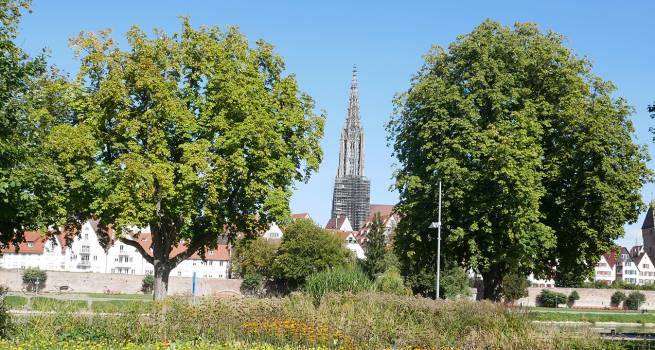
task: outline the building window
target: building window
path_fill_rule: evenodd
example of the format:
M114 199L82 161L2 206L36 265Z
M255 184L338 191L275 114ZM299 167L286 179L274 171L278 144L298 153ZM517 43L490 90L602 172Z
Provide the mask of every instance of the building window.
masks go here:
M643 264L643 268L645 269L649 269L649 264Z
M94 255L93 260L96 261L97 261L97 255Z
M29 241L28 243L27 241L27 246L30 247L34 247L34 243L33 241Z
M120 252L123 252L124 251L124 247L125 246L121 245L119 247Z
M628 261L629 262L625 262L625 266L632 266L632 263Z
M209 266L212 266L213 264L213 262L211 261L209 261Z
M178 276L181 276L181 271L178 271Z
M220 260L222 261L219 261L219 266L223 266L224 261Z
M84 240L87 241L89 240L89 235L87 234L84 235Z
M208 255L214 255L214 250L209 250L208 253Z

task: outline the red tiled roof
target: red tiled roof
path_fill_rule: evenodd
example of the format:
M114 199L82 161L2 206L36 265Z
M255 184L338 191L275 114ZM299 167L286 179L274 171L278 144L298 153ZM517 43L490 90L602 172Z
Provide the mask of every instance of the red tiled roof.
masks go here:
M609 267L613 268L616 265L617 261L617 253L614 251L610 251L610 252L603 254L603 256L607 262L609 266Z
M309 214L310 213L305 212L303 213L298 213L292 214L292 219L309 219L311 218Z
M393 211L394 207L394 205L381 204L370 204L370 209L368 221L372 221L376 213L380 213L380 214L383 218L391 215Z
M328 223L325 225L325 229L332 230L339 230L346 220L346 216L340 216L338 217L329 219Z
M222 245L218 245L216 249L207 249L205 256L206 260L211 261L220 261L218 260L229 261L230 259L230 254L227 245L223 244ZM134 238L144 249L151 257L150 247L152 243L151 234L148 232L142 232L137 235L136 234ZM174 246L168 257L173 257L187 250L183 243L175 247ZM198 253L194 253L191 257L187 258L190 260L202 260Z
M43 254L44 250L45 241L47 240L47 237L43 236L37 231L25 231L24 234L24 241L18 245L18 252L15 246L11 245L8 247L1 250L4 253L42 254Z

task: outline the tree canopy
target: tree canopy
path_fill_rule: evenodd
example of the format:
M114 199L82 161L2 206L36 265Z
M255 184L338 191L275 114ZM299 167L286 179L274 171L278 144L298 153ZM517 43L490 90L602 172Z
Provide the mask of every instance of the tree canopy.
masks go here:
M157 299L165 296L170 270L195 252L203 258L206 250L215 247L222 237L234 238L237 233L253 236L275 219L289 217L288 203L294 181L306 181L323 158L319 142L323 132L324 116L315 114L313 98L300 91L294 75L284 75L284 62L267 42L260 40L252 47L245 36L233 27L223 31L216 27L193 28L185 17L180 32L170 35L158 30L152 38L134 25L127 34L127 49L120 48L110 36L110 31L86 32L70 41L82 64L71 89L76 92L69 122L56 126L50 136L50 149L61 171L75 187L69 191L76 203L85 203L75 215L81 218L98 217L101 234L107 236L111 224L119 240L136 248L146 260L154 265L154 294ZM152 238L151 253L130 237L141 232L141 228L149 228ZM183 243L188 248L173 255L173 248Z
M368 274L369 278L374 279L380 274L384 272L386 268L385 260L386 246L384 230L385 230L384 223L381 217L380 213L376 213L372 222L370 224L369 222L370 228L367 235L366 250L366 260L362 261L364 271Z
M14 43L22 11L29 9L30 2L23 0L2 0L0 4L0 246L5 246L11 243L17 245L23 240L23 231L31 229L45 229L48 225L57 223L63 216L58 209L56 182L58 175L43 151L44 136L52 124L49 114L40 113L49 83L44 53L32 58Z
M436 46L425 57L425 63L412 80L410 88L395 99L396 110L386 129L400 167L395 174L400 200L397 210L404 216L397 229L395 247L406 274L426 266L435 266L436 244L428 227L437 216L437 182L442 181L445 189L443 208L444 257L483 275L485 297L497 300L501 295L501 280L508 273L555 277L561 281L565 275L589 275L601 254L612 248L613 240L623 235L623 224L636 220L643 206L639 191L652 175L646 167L647 151L632 142L633 126L629 118L632 109L623 98L614 98L615 85L593 74L588 60L579 57L563 45L563 36L552 32L543 33L533 24L518 23L512 29L492 21L485 21L470 33L460 37L446 49Z
M286 229L273 264L272 273L276 280L287 284L292 288L302 285L307 277L314 273L345 266L354 262L352 253L344 247L343 243L338 237L319 227L309 220L301 219L293 222Z

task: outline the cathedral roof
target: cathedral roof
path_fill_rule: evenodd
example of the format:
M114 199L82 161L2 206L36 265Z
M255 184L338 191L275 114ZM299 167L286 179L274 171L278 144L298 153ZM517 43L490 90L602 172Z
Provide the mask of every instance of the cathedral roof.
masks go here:
M651 203L648 210L645 218L641 228L643 229L647 229L655 227L654 213L653 210L653 203Z

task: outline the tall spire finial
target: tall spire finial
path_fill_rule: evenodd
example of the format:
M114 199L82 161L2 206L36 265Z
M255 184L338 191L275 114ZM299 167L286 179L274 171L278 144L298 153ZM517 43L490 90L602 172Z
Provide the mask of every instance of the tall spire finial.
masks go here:
M346 128L350 128L352 126L359 127L360 122L359 109L358 93L357 70L357 66L353 65L352 77L351 84L351 90L347 114L346 124Z

